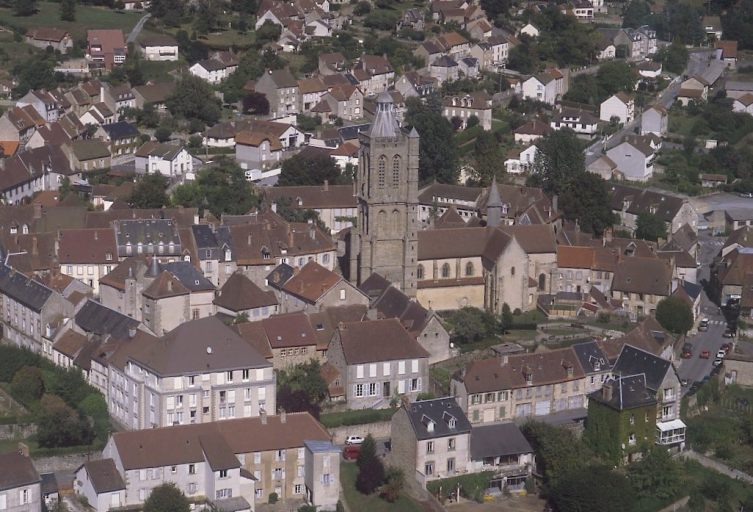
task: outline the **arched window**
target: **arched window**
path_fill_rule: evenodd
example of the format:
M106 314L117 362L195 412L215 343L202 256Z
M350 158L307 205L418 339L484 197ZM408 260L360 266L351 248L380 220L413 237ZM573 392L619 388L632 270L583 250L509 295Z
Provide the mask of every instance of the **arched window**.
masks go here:
M385 187L386 173L386 158L383 154L378 161L378 188L382 189Z
M469 277L474 275L474 266L472 262L468 262L466 265L465 270L465 274L468 278Z
M392 177L392 188L398 188L400 181L400 176L401 160L399 155L395 155L393 158Z
M422 279L424 278L424 269L423 265L419 264L417 267L416 271L417 279L421 280Z
M539 291L544 291L546 286L546 275L543 273L539 275L538 280L538 287Z
M441 270L441 274L442 278L449 278L450 276L450 264L446 263L442 265Z
M511 267L511 276L514 276L515 274L515 267L513 267L515 266Z

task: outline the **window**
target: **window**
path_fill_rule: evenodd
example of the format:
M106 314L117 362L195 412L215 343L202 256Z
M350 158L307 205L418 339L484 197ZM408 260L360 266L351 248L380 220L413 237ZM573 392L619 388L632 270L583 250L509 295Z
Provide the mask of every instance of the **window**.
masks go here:
M434 464L433 462L429 462L425 464L425 473L423 473L427 476L430 476L434 474Z
M455 469L455 460L454 458L451 458L447 459L447 472L450 473L454 473Z
M441 268L441 277L444 278L449 278L450 276L450 266L448 263L444 263Z
M19 496L20 504L28 504L30 501L30 493L29 489L24 489L20 491Z
M512 266L510 271L511 275L511 276L515 276L515 268L516 267Z
M635 417L632 413L629 419L629 424L631 425L635 425Z
M196 473L196 471L195 464L189 464L188 469L188 474L191 475L195 475Z
M632 446L636 444L636 437L634 433L631 433L629 434L628 443L631 447Z
M501 391L497 393L497 400L500 401L504 401L508 400L508 392L506 391Z
M294 489L294 494L302 494L302 490L303 488L302 484L295 484Z
M412 393L413 392L420 391L421 387L421 379L419 378L414 378L412 379L411 380L411 384L410 384Z
M419 264L417 267L416 272L417 279L420 280L424 279L424 266Z
M448 441L448 451L454 451L456 447L456 439L454 438L449 438Z
M396 155L393 157L392 180L392 188L398 188L400 181L400 156Z
M484 403L487 403L494 402L495 398L495 393L491 392L490 393L486 393L484 396Z
M355 396L358 397L363 397L364 395L364 388L363 384L356 384L355 387Z
M216 498L219 499L231 498L232 496L232 489L228 488L224 489L218 489L216 492Z
M225 469L219 471L219 478L227 478L228 476L228 471Z
M229 382L233 382L233 371L228 371L226 377L226 381Z
M171 465L171 473L173 474L177 473L177 466L173 465L172 467Z
M378 160L378 188L382 189L385 187L386 173L386 158L383 154Z
M428 441L426 445L426 453L429 454L434 453L434 442L432 441Z
M466 265L465 270L465 274L468 278L474 275L474 266L472 262L468 262Z

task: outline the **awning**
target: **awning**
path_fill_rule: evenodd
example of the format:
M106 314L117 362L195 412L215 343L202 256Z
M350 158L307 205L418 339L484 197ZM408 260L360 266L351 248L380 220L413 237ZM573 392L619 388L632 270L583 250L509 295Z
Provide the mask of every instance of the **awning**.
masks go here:
M679 419L669 421L665 422L657 423L657 428L662 432L679 429L686 428L686 426L683 421Z

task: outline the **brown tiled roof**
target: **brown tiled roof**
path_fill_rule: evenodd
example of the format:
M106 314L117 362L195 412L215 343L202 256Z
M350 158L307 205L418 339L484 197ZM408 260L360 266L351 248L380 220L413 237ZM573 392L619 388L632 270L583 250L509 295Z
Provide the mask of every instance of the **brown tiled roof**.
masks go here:
M418 343L404 328L397 318L375 320L343 324L337 330L346 362L349 365L386 361L424 358L428 358L429 354Z
M327 90L327 86L317 76L312 78L298 80L298 84L301 94L305 94L319 92L324 92Z
M198 215L198 208L185 208L181 207L175 208L150 209L122 208L112 207L106 211L94 211L86 212L85 227L90 228L108 228L112 226L112 222L119 220L141 219L145 220L164 219L168 219L172 220L180 227L189 227L194 224L194 220Z
M740 286L743 282L744 276L753 271L753 254L747 253L743 253L738 250L734 250L727 255L718 273L719 280L724 285Z
M184 425L134 431L118 432L113 434L113 440L121 459L125 470L159 467L200 462L204 462L204 449L200 440L218 436L222 438L230 451L234 454L247 454L251 453L303 447L304 440L331 440L328 433L309 413L288 413L284 422L280 416L267 416L265 424L260 417L228 420L220 422Z
M548 134L553 130L548 124L538 120L533 120L526 123L514 130L514 134L534 135L543 136Z
M69 35L67 31L53 27L38 27L27 30L25 35L35 40L40 41L59 42Z
M60 263L83 264L117 264L117 247L114 230L110 228L104 229L73 229L63 230L59 232L58 256Z
M30 458L24 456L16 452L0 454L0 491L11 490L23 486L40 482L40 478Z
M579 379L583 378L585 374L575 353L572 348L566 348L529 354L509 355L506 365L501 358L480 360L469 363L462 378L469 393L481 393L529 387L526 379L527 374L531 376L532 386L550 385ZM568 376L568 368L572 370Z
M72 330L67 330L54 344L54 349L71 358L74 358L87 343L87 337Z
M291 206L295 208L319 209L326 208L356 208L357 202L352 185L331 185L323 186L315 185L313 186L288 186L268 187L263 190L266 197L272 200L277 200L283 197L291 199Z
M418 232L418 260L426 260L461 257L482 256L486 248L489 235L486 229L479 228L467 228L424 230Z
M527 253L531 254L556 253L556 240L552 226L547 224L540 224L524 225L520 224L518 225L499 227L500 230L515 238L516 240Z
M236 324L233 327L244 340L252 346L264 357L268 360L273 359L273 353L263 325L261 321L257 321L253 322L247 322Z
M326 350L339 323L364 321L368 307L364 305L349 305L347 306L328 307L323 311L308 313L309 321L317 336L317 350Z
M655 257L651 258L639 257L628 257L621 260L615 272L611 290L616 291L667 296L671 293L672 270L664 260Z
M733 40L722 40L715 43L715 48L722 50L722 59L736 59L738 51L738 42Z
M270 345L273 349L317 345L317 339L316 334L310 323L307 314L300 312L271 316L261 321L268 339Z
M568 268L591 269L594 267L595 251L593 247L586 247L559 245L557 248L557 264L558 268Z
M111 272L100 278L100 285L105 285L113 287L119 290L125 290L125 280L131 275L138 278L141 270L142 276L149 263L146 256L132 256L125 259L113 268Z
M653 316L647 316L624 336L616 340L615 346L612 350L613 353L617 345L630 345L648 352L657 356L661 354L667 346L673 344L673 339L658 322Z
M217 294L217 296L214 300L214 304L220 307L234 311L240 311L275 305L279 304L273 291L265 291L260 288L241 272L234 272L227 280Z
M142 293L146 297L155 300L190 294L190 291L171 273L165 270L160 273Z
M329 270L312 260L308 262L291 278L284 284L283 289L287 292L313 304L323 295L339 283L343 279L339 275Z
M88 475L94 489L97 494L107 493L126 489L125 484L120 474L117 469L113 460L108 458L108 459L95 460L86 462L83 465L86 469Z

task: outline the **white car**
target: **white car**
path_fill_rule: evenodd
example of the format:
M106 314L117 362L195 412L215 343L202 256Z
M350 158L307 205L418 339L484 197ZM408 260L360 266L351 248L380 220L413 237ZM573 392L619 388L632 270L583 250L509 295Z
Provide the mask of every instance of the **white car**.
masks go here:
M346 438L345 443L347 445L359 445L363 443L364 442L364 438L360 436L351 435Z
M724 359L726 355L727 355L725 350L721 349L717 352L716 357L718 359Z

